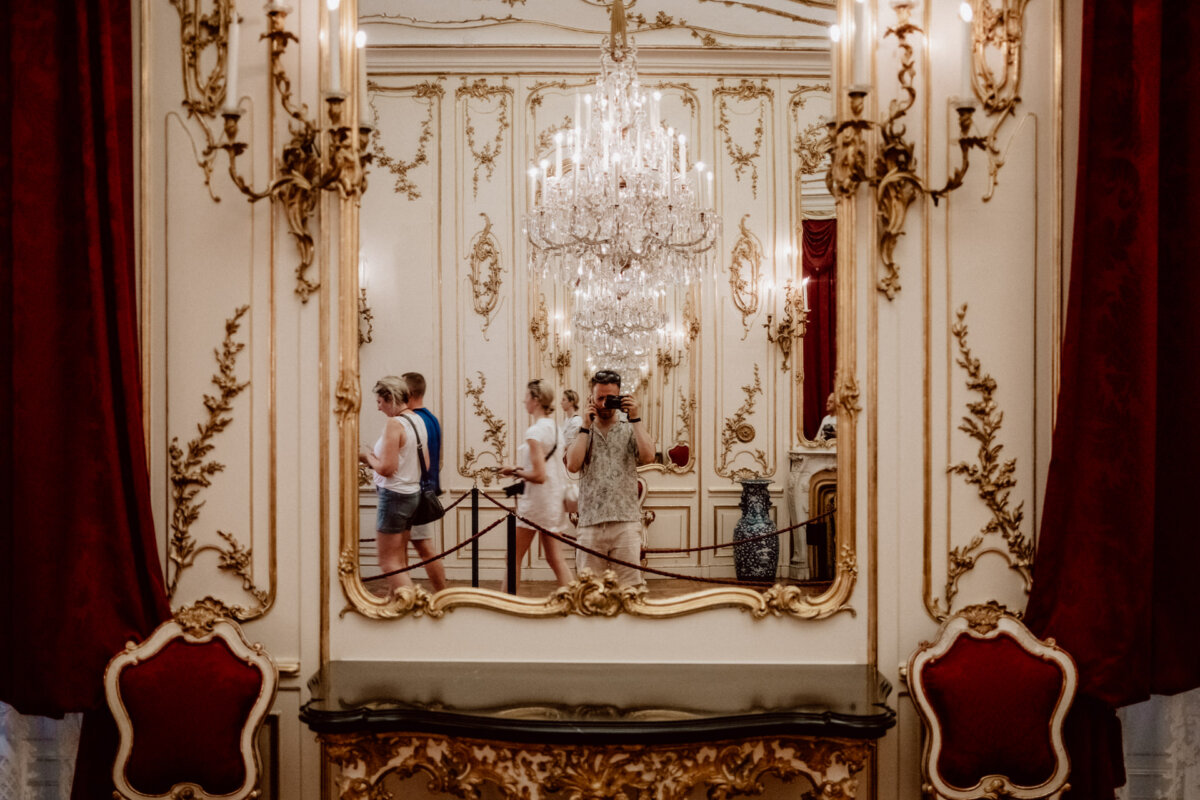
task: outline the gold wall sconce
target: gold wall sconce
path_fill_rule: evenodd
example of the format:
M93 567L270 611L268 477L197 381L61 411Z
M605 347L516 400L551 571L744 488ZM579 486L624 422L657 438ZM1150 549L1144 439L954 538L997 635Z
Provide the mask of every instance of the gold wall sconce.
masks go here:
M260 37L269 42L270 86L290 120L290 136L274 163L273 175L265 188L257 189L238 171L237 160L249 147L238 139L241 114L237 67L241 22L233 0L214 0L210 14L201 13L202 0L171 0L181 18L181 47L185 93L184 105L190 118L198 120L208 142L199 159L211 195L211 175L217 154L222 151L228 154L230 178L251 203L268 198L282 206L290 233L297 245L301 261L296 269L296 293L305 304L320 285L306 276L314 255L314 240L308 226L321 190L335 191L345 199L366 191L366 166L372 159L366 151L372 127L365 113L365 58L359 52L359 119L356 132L346 119L347 95L339 90L337 63L333 65L334 84L326 95L329 129L323 133L317 121L310 118L307 105L293 101L291 81L283 65L283 55L290 41L298 41L298 37L283 27L290 8L279 1L266 4L268 31ZM202 53L211 46L217 51L216 64L209 72L202 72ZM214 133L208 123L219 115L224 119L220 134ZM329 0L332 18L336 20L337 0ZM338 27L334 24L330 34L336 38Z
M557 331L554 335L554 344L550 362L557 375L559 385L565 385L564 373L569 369L572 363L572 353L569 346L570 330L564 330L561 335Z
M895 260L895 249L903 233L908 209L919 196L926 195L935 203L962 185L969 166L969 151L975 147L988 154L990 181L985 200L990 199L1002 161L995 141L1000 124L1013 112L1020 75L1021 16L1028 0L1006 0L1003 11L995 11L988 0L964 0L959 13L966 25L963 71L964 96L949 98L949 106L956 112L961 160L940 189L930 189L916 172L915 143L906 139L905 117L916 101L914 47L909 39L924 33L910 18L917 0L895 0L891 3L898 20L883 36L896 38L900 55L899 86L901 95L890 102L886 116L878 123L862 117L869 87L857 83L847 88L849 116L827 123L831 164L825 180L834 197L851 197L865 183L875 190L878 245L882 271L876 287L892 300L900 289L899 268ZM988 113L1000 113L999 119L987 137L971 134L979 89L989 96L984 106ZM1003 77L997 78L987 65L984 48L1001 40L1008 67ZM865 69L858 66L865 43L859 41L856 48L855 79ZM837 31L831 31L831 37L838 41ZM877 133L872 141L868 132ZM873 145L875 157L869 157Z
M787 372L790 368L790 356L796 339L803 339L807 332L809 309L807 297L808 278L804 278L798 290L789 278L785 284L783 295L783 312L777 324L774 319L772 298L772 290L768 288L767 320L764 324L768 342L778 346L782 354L781 371Z
M358 339L359 346L373 341L373 314L367 299L367 284L368 280L367 263L365 256L359 256L359 287L358 310L359 316Z

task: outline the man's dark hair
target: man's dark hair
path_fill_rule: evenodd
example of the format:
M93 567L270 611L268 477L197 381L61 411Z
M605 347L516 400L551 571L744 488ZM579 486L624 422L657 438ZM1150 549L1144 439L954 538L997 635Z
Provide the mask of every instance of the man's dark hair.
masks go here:
M621 383L621 377L619 373L611 370L599 370L590 378L590 387L594 387L598 385L617 385L619 390Z
M426 380L420 373L414 372L406 372L402 376L406 383L410 396L416 398L423 398L426 390Z

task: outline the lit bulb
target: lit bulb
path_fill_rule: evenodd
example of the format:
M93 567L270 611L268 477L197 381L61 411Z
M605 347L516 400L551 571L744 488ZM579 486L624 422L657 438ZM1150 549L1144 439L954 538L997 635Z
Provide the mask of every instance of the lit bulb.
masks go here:
M340 4L340 0L327 0L327 6L328 10L333 11L338 9Z
M360 30L356 33L355 37L355 41L356 47L361 48L365 48L367 40L367 36L365 31Z
M965 22L971 22L973 19L973 8L968 0L964 0L960 5L959 10L959 17Z
M829 30L829 37L832 42L836 43L840 42L841 36L841 30L839 25L833 24Z

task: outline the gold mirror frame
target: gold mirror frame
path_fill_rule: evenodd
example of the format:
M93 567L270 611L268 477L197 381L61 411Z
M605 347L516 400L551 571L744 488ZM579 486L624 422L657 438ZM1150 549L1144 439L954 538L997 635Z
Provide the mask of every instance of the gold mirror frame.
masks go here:
M339 198L339 246L335 266L339 291L336 297L338 362L334 412L338 426L337 467L338 578L347 602L340 615L353 612L374 620L426 615L438 619L450 610L463 607L485 608L524 617L599 616L609 617L624 613L650 618L673 617L714 608L741 608L755 618L784 615L801 619L823 619L843 611L856 612L849 603L858 575L855 514L857 477L855 458L860 407L857 377L857 287L854 245L855 218L852 198L837 198L838 235L837 293L838 363L834 380L838 425L837 455L838 505L836 513L836 575L828 589L819 595L806 596L802 587L778 584L764 591L738 587L708 589L660 599L647 597L645 589L626 586L587 573L543 598L524 597L481 588L453 587L433 594L420 587L402 588L383 598L368 591L359 575L358 458L360 395L359 359L360 303L358 266L359 246L359 206L354 198ZM357 19L357 1L343 2L344 19ZM355 57L342 59L343 78L356 73ZM839 18L846 17L845 0L839 4Z

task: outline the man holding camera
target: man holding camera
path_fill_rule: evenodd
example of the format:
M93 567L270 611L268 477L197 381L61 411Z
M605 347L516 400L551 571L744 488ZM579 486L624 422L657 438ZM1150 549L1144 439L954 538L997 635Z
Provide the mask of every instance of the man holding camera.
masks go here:
M617 372L602 369L590 379L591 392L583 417L583 424L565 452L566 468L572 472L580 472L577 533L579 543L605 555L634 564L639 563L641 555L641 523L637 484L637 467L654 460L654 445L640 416L637 402L632 396L620 394L621 377ZM579 551L576 562L577 570L588 568L598 575L611 568L622 585L640 585L645 583L642 571Z

